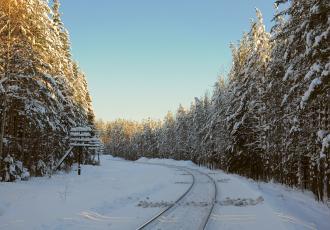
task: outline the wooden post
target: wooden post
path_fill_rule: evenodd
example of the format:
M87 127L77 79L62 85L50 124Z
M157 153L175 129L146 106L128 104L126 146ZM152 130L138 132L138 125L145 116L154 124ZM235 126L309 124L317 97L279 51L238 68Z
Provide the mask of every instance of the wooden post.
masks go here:
M78 175L81 175L81 159L82 147L79 147L79 149L78 153L79 151L78 156Z

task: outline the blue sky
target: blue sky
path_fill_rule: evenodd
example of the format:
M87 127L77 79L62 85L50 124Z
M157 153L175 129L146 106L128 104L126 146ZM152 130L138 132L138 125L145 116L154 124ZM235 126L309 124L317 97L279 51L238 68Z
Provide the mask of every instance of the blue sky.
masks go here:
M270 29L273 12L273 1L269 0L62 0L62 6L63 20L70 33L74 58L78 61L82 69L87 75L90 90L97 118L108 120L119 118L139 120L149 117L157 119L163 118L168 110L175 112L180 103L188 107L195 96L202 96L207 90L211 92L218 75L229 69L231 61L229 44L240 39L243 32L249 30L250 19L255 17L255 6L262 11L267 30Z

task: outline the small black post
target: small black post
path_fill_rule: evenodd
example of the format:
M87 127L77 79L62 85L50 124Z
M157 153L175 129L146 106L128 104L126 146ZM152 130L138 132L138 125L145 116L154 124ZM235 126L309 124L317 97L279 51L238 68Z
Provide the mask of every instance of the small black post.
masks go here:
M81 157L82 147L79 147L78 160L78 175L81 175L81 164L80 166L81 162Z

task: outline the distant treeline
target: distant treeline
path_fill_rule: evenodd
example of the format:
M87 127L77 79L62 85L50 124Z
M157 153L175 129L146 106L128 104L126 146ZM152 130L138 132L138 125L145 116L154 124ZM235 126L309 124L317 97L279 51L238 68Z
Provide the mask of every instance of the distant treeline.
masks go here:
M170 112L162 122L148 119L140 123L122 120L107 123L99 122L98 127L104 131L102 137L108 151L114 155L133 160L143 156L150 157L171 158L181 160L191 160L196 163L238 174L258 180L267 181L274 181L312 191L318 200L327 200L330 196L330 76L330 2L326 0L300 0L290 2L284 10L276 12L274 18L275 24L270 33L265 30L260 11L257 11L257 19L252 23L250 32L244 34L241 40L232 46L232 66L228 75L220 79L215 85L212 97L196 98L188 111L181 106L174 117ZM287 0L279 0L276 4L285 4Z
M80 70L76 62L72 60L71 56L69 36L61 20L59 9L60 4L58 0L51 2L44 0L1 0L0 5L0 126L0 181L11 181L21 177L26 177L29 173L38 176L44 175L63 154L68 147L68 134L71 127L89 125L93 123L94 116L88 91L85 76Z

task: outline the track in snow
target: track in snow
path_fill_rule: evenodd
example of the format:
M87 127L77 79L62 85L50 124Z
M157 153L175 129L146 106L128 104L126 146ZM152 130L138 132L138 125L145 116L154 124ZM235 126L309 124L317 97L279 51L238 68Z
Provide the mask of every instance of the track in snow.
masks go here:
M196 169L192 169L184 167L173 167L175 166L161 165L164 166L176 168L184 171L191 175L193 179L192 183L185 193L181 196L170 206L139 227L137 230L152 229L170 230L175 229L184 229L195 230L206 229L207 224L213 210L216 201L217 191L217 186L215 180L207 174Z

